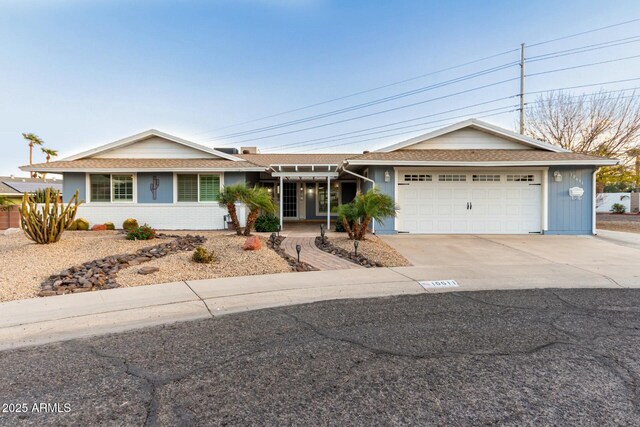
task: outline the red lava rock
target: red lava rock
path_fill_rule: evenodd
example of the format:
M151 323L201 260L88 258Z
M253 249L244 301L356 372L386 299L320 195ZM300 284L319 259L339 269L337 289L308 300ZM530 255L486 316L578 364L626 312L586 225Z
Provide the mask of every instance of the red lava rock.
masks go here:
M256 250L261 249L262 245L260 240L259 237L255 236L251 236L249 237L248 237L243 246L244 251L245 250Z
M91 227L91 231L105 231L107 230L107 226L103 224L97 224Z

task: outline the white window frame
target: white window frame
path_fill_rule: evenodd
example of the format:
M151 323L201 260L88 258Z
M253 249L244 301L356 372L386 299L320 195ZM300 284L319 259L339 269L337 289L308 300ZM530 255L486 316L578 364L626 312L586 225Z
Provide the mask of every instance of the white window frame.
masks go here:
M319 212L319 184L326 184L326 181L316 181L315 184L315 212L316 216L326 216L328 212ZM356 186L358 181L352 180L342 180L338 182L338 205L342 204L342 187L343 183L356 183ZM337 216L337 213L333 212L329 214L332 216ZM331 186L335 184L335 182L331 182ZM357 186L356 191L358 191ZM332 202L332 207L334 206Z
M133 172L105 173L96 172L94 173L85 173L85 184L87 197L85 203L90 204L120 204L118 203L128 204L137 203L137 173ZM92 196L91 193L91 175L109 175L110 187L110 201L106 201L94 202L91 201ZM122 176L132 175L132 200L129 201L125 200L114 200L113 181L113 175Z
M191 204L218 204L220 201L200 201L200 176L218 176L219 180L220 192L222 192L224 188L224 173L212 172L211 173L207 172L179 172L181 173L175 172L173 175L173 200L174 204L186 205ZM178 175L197 175L197 193L198 201L188 201L183 202L178 200Z

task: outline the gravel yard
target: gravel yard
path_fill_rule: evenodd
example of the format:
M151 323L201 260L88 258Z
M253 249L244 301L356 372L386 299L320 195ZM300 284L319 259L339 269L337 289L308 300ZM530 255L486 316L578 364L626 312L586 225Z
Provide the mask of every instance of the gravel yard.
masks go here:
M597 229L627 232L640 233L640 215L630 214L621 215L605 214L597 214Z
M161 239L146 241L127 241L124 235L114 231L66 231L58 243L46 245L36 244L26 238L22 232L9 235L0 235L0 302L35 297L40 288L40 284L51 275L75 265L112 255L133 253L139 249L155 245L167 240ZM196 234L205 236L207 240L204 246L216 253L217 261L208 265L197 264L191 261L192 252L183 252L147 262L143 266L157 266L161 271L147 275L137 274L138 267L130 267L119 272L117 276L118 283L123 286L134 286L183 280L286 272L290 271L287 262L267 247L263 238L263 249L256 251L242 251L242 245L247 238L227 235L223 232L207 231L173 232L169 234Z
M247 238L233 235L226 235L220 232L192 232L192 234L202 235L208 238L203 246L209 251L214 253L216 259L210 264L198 264L191 260L192 252L184 252L173 254L147 262L144 266L158 267L160 271L147 275L141 275L137 273L137 268L128 268L118 273L118 282L121 286L126 287L187 280L268 274L287 272L291 271L287 262L272 250L266 247L266 239L261 237L262 249L254 251L243 251L242 246Z
M407 266L411 265L405 258L394 249L376 236L372 235L368 235L365 240L360 242L358 252L364 255L370 260L374 262L378 262L385 267L392 267ZM346 237L330 237L329 242L335 246L342 248L350 252L354 252L354 242Z
M141 248L154 245L156 241L132 241L126 240L124 235L113 231L66 231L60 241L54 244L44 245L35 244L24 236L22 232L9 235L0 235L0 301L7 301L34 297L40 289L39 284L51 275L72 266L111 255L131 253Z

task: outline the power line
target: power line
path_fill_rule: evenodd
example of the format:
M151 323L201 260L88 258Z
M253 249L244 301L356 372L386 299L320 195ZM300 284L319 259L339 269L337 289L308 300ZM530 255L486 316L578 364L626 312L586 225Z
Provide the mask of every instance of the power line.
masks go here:
M196 135L202 135L219 130L226 129L288 114L349 98L416 80L446 71L448 71L481 62L515 52L519 50L518 48L508 50L477 59L412 77L387 84L349 94L324 101L311 104L285 111L242 122L234 124L216 128L210 131L203 132ZM560 37L531 44L528 45L529 48L538 46L587 34L604 30L640 21L640 18L620 22Z
M527 74L526 77L530 77L540 75L569 70L586 67L600 65L609 63L618 62L631 59L638 58L640 57L640 55L630 56L597 62L568 67L551 70L544 71L530 74Z
M310 152L315 151L322 149L330 148L347 145L350 145L373 140L379 140L379 137L374 137L361 140L338 144L333 145L309 150ZM440 128L447 125L457 123L455 122L445 124L440 124L436 126L431 126L426 128L416 129L411 131L403 132L396 134L388 135L385 137L404 135L420 131L430 130L431 129ZM476 118L481 118L503 114L513 112L518 110L518 107L510 110L501 112L495 113L479 116ZM461 116L452 117L435 121L432 123L445 121L452 120L464 117L469 117L466 115Z
M410 122L440 115L475 107L506 100L514 97L518 95L511 95L479 103L431 114L417 117L405 120L388 123L386 124L343 133L326 137L317 138L285 144L274 147L269 147L263 151L271 151L292 146L297 146L304 143L321 141L325 139L354 134L382 128Z
M551 59L593 51L603 49L624 45L632 43L636 43L640 41L640 36L635 36L630 40L632 38L621 39L626 41L621 41L617 43L609 42L603 43L598 45L594 45L577 48L558 52L535 56L525 60L528 62L528 63Z
M553 39L540 42L528 45L529 48L538 46L554 42L587 34L604 30L640 21L640 18L634 19L617 23L606 26L584 31L582 32L576 33L569 35L560 37Z
M440 69L412 77L369 89L364 90L327 100L270 115L238 123L217 128L210 131L203 132L197 135L201 135L220 130L226 129L267 119L276 117L295 112L338 101L364 94L387 88L420 79L443 72L449 71L495 58L511 53L515 52L519 49L513 49L494 54L481 58L456 65Z
M480 86L450 94L428 99L426 100L392 108L354 117L308 127L270 135L243 140L236 142L240 144L260 140L271 138L284 135L296 133L328 126L360 119L403 109L435 101L440 100L467 93L506 83L519 79L519 77L515 77Z
M630 79L626 79L611 81L601 82L592 84L588 84L572 86L553 89L542 90L538 91L525 92L525 95L528 95L548 92L555 91L566 90L577 89L586 87L597 86L601 85L614 84L640 80L640 78L632 78Z
M296 148L313 145L361 137L364 136L378 134L432 123L434 122L427 122L419 123L407 126L399 127L342 138L337 137L364 132L407 122L440 115L452 112L470 108L516 97L518 95L513 95L507 97L499 98L492 100L462 107L441 112L389 124L377 126L360 130L303 141L281 145L264 150L265 151L272 151L278 149L295 146ZM609 94L639 89L640 87L622 89L602 92L594 92L586 95L592 95L600 93L605 94ZM506 108L513 108L514 106L510 105L489 110L471 113L471 115L500 110ZM533 92L534 93L551 92L558 90L563 90L564 88ZM567 97L570 99L581 97L581 95ZM459 117L468 117L470 114L467 114Z
M253 134L290 126L316 120L327 117L352 111L379 104L388 102L439 88L489 74L506 69L517 64L517 62L511 62L505 64L462 76L442 82L437 83L386 97L328 112L286 122L269 126L254 129L225 135L220 136L215 139L226 139Z

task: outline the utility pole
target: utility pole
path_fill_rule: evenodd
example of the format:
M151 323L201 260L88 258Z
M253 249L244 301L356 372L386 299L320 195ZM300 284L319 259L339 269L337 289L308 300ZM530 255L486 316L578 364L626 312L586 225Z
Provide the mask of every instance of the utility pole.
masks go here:
M524 89L525 67L525 44L521 42L520 57L520 69L521 67L520 76L520 109L519 107L520 115L520 134L524 134L524 120L525 122L524 115L525 114L524 107L525 104L524 99Z

